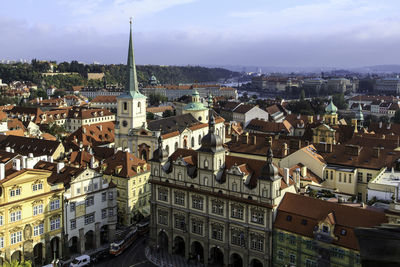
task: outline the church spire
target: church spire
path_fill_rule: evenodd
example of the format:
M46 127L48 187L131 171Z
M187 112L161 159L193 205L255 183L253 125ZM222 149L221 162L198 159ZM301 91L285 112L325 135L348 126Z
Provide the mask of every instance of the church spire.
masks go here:
M125 87L125 90L127 94L135 98L135 94L140 94L138 90L138 85L136 69L134 54L133 44L132 35L132 17L130 20L130 31L129 48L128 52L127 69L127 79Z

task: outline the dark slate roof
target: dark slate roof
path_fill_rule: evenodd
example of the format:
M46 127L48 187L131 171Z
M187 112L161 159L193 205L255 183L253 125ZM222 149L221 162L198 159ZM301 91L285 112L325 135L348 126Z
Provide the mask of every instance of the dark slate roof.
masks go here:
M148 129L152 131L158 131L161 129L162 134L165 134L170 133L175 131L179 131L180 133L186 129L187 128L201 123L190 114L186 114L182 115L179 115L166 118L158 120L150 121L148 123Z
M30 152L35 156L47 155L51 155L54 153L61 143L57 141L52 141L50 140L33 138L16 136L10 135L0 141L0 149L5 150L6 147L9 147L15 151L13 152L23 155L29 155Z

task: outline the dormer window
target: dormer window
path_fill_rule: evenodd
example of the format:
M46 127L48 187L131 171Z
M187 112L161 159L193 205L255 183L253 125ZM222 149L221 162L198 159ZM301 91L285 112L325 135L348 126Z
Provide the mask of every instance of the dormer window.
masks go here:
M330 230L329 226L323 225L322 230L324 233L329 233L330 231Z

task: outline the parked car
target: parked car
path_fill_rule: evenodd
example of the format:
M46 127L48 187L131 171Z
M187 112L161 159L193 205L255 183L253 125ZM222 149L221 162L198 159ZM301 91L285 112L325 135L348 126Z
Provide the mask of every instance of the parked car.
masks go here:
M71 262L70 267L75 267L88 266L91 262L90 256L88 255L82 255L78 257L77 257Z

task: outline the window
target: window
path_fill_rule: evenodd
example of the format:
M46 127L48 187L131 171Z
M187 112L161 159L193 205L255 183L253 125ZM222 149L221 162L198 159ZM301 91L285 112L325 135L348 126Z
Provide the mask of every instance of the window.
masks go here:
M71 220L70 223L70 228L72 229L76 229L76 220L74 219L75 220Z
M16 188L11 190L10 191L10 197L19 196L21 194L21 190L20 188Z
M32 190L35 191L42 190L43 188L43 184L41 183L37 183L32 185Z
M175 192L175 204L178 205L184 206L185 202L185 194L180 192Z
M302 219L301 222L302 225L307 225L307 220L306 219Z
M363 180L363 173L362 172L358 172L357 174L357 178L359 182L362 182Z
M290 258L289 256L290 262L291 264L295 264L296 262L296 255L292 254L290 254Z
M57 218L50 221L50 230L52 231L60 228L60 218Z
M295 245L296 243L296 237L291 235L288 236L289 244L291 245Z
M87 225L93 223L95 218L94 213L91 213L93 214L85 215L85 225Z
M237 186L236 182L233 182L232 185L232 191L236 191L235 192L237 191Z
M70 202L70 212L74 212L76 207L76 203L74 202Z
M199 134L198 139L198 145L201 145L201 134Z
M113 200L113 192L109 192L108 197L109 195L109 200Z
M185 230L186 229L185 224L186 224L185 221L185 217L184 215L180 215L176 214L175 217L175 228L182 230Z
M203 185L204 183L204 186L208 186L208 178L206 177L205 176L203 181L204 181Z
M287 221L292 221L292 216L291 215L287 215L286 220Z
M104 192L102 194L102 202L105 202L107 198L107 194L108 193Z
M123 110L125 111L129 108L127 106L127 102L123 102Z
M98 188L98 183L94 183L93 186L94 190L97 190Z
M50 210L52 210L59 209L60 207L60 200L58 199L54 199L56 200L52 200L50 203Z
M103 219L107 217L107 209L102 209L102 219Z
M191 139L191 147L193 148L195 145L195 141L193 136Z
M192 208L200 210L203 210L203 198L199 197L192 197Z
M113 208L109 208L108 211L108 215L109 217L113 217L114 215L114 209Z
M253 235L251 238L251 249L262 252L264 247L264 240L263 236L257 235Z
M244 247L245 246L244 233L242 231L238 230L233 230L232 228L231 235L231 242L232 244Z
M0 237L0 248L4 248L4 237L2 237L4 236Z
M3 215L0 215L0 226L4 225L3 224Z
M223 226L222 226L218 224L219 225L212 225L212 239L218 240L221 241L223 240Z
M346 229L342 229L341 231L341 235L346 236L347 232Z
M79 196L80 193L80 188L77 188L76 191Z
M343 181L342 180L342 173L339 173L339 182Z
M352 174L349 174L349 183L352 183Z
M207 169L208 169L209 165L208 160L204 160L204 168Z
M18 231L18 232L11 233L11 245L14 244L18 243L22 241L22 231Z
M370 181L372 178L372 174L371 173L367 173L367 182L371 182Z
M346 173L344 173L344 177L343 182L346 183L347 179L346 175L347 177Z
M311 259L306 259L306 267L317 267L317 265L315 261Z
M11 212L10 215L10 222L15 222L21 220L21 211L19 210L20 211Z
M333 180L333 171L330 171L330 179Z
M279 261L282 261L284 257L284 255L283 251L279 250L278 252L278 256L277 257Z
M324 233L329 233L330 231L329 230L329 226L323 225L322 230Z
M344 250L336 248L332 248L331 251L331 255L332 257L336 257L340 259L343 259L344 257Z
M85 200L85 206L88 207L94 205L94 196L90 196L92 197L87 197Z
M163 210L158 210L158 223L164 225L168 225L168 212Z
M182 174L180 173L178 173L178 181L183 181Z
M278 235L278 239L280 242L284 242L284 234L281 232L280 231Z
M264 212L261 210L252 210L251 221L258 224L264 224Z
M33 207L33 216L37 216L36 215L44 213L43 212L43 205L41 204L39 205L37 205Z
M203 233L203 222L199 220L193 220L192 223L192 233L199 234L197 235L202 235Z
M325 172L325 179L327 180L329 176L329 172L327 169Z
M159 189L158 195L158 199L162 201L168 201L168 191L163 189Z
M243 219L243 207L242 207L238 205L232 205L231 214L231 216L232 218Z
M313 242L312 240L307 240L306 243L306 248L310 250L314 249Z
M212 204L212 213L219 215L223 215L224 211L224 206L223 202L219 201L213 201Z
M262 197L268 197L268 190L265 188L263 188L262 191Z
M34 226L34 236L38 236L43 234L44 232L44 226L42 222L41 224Z

